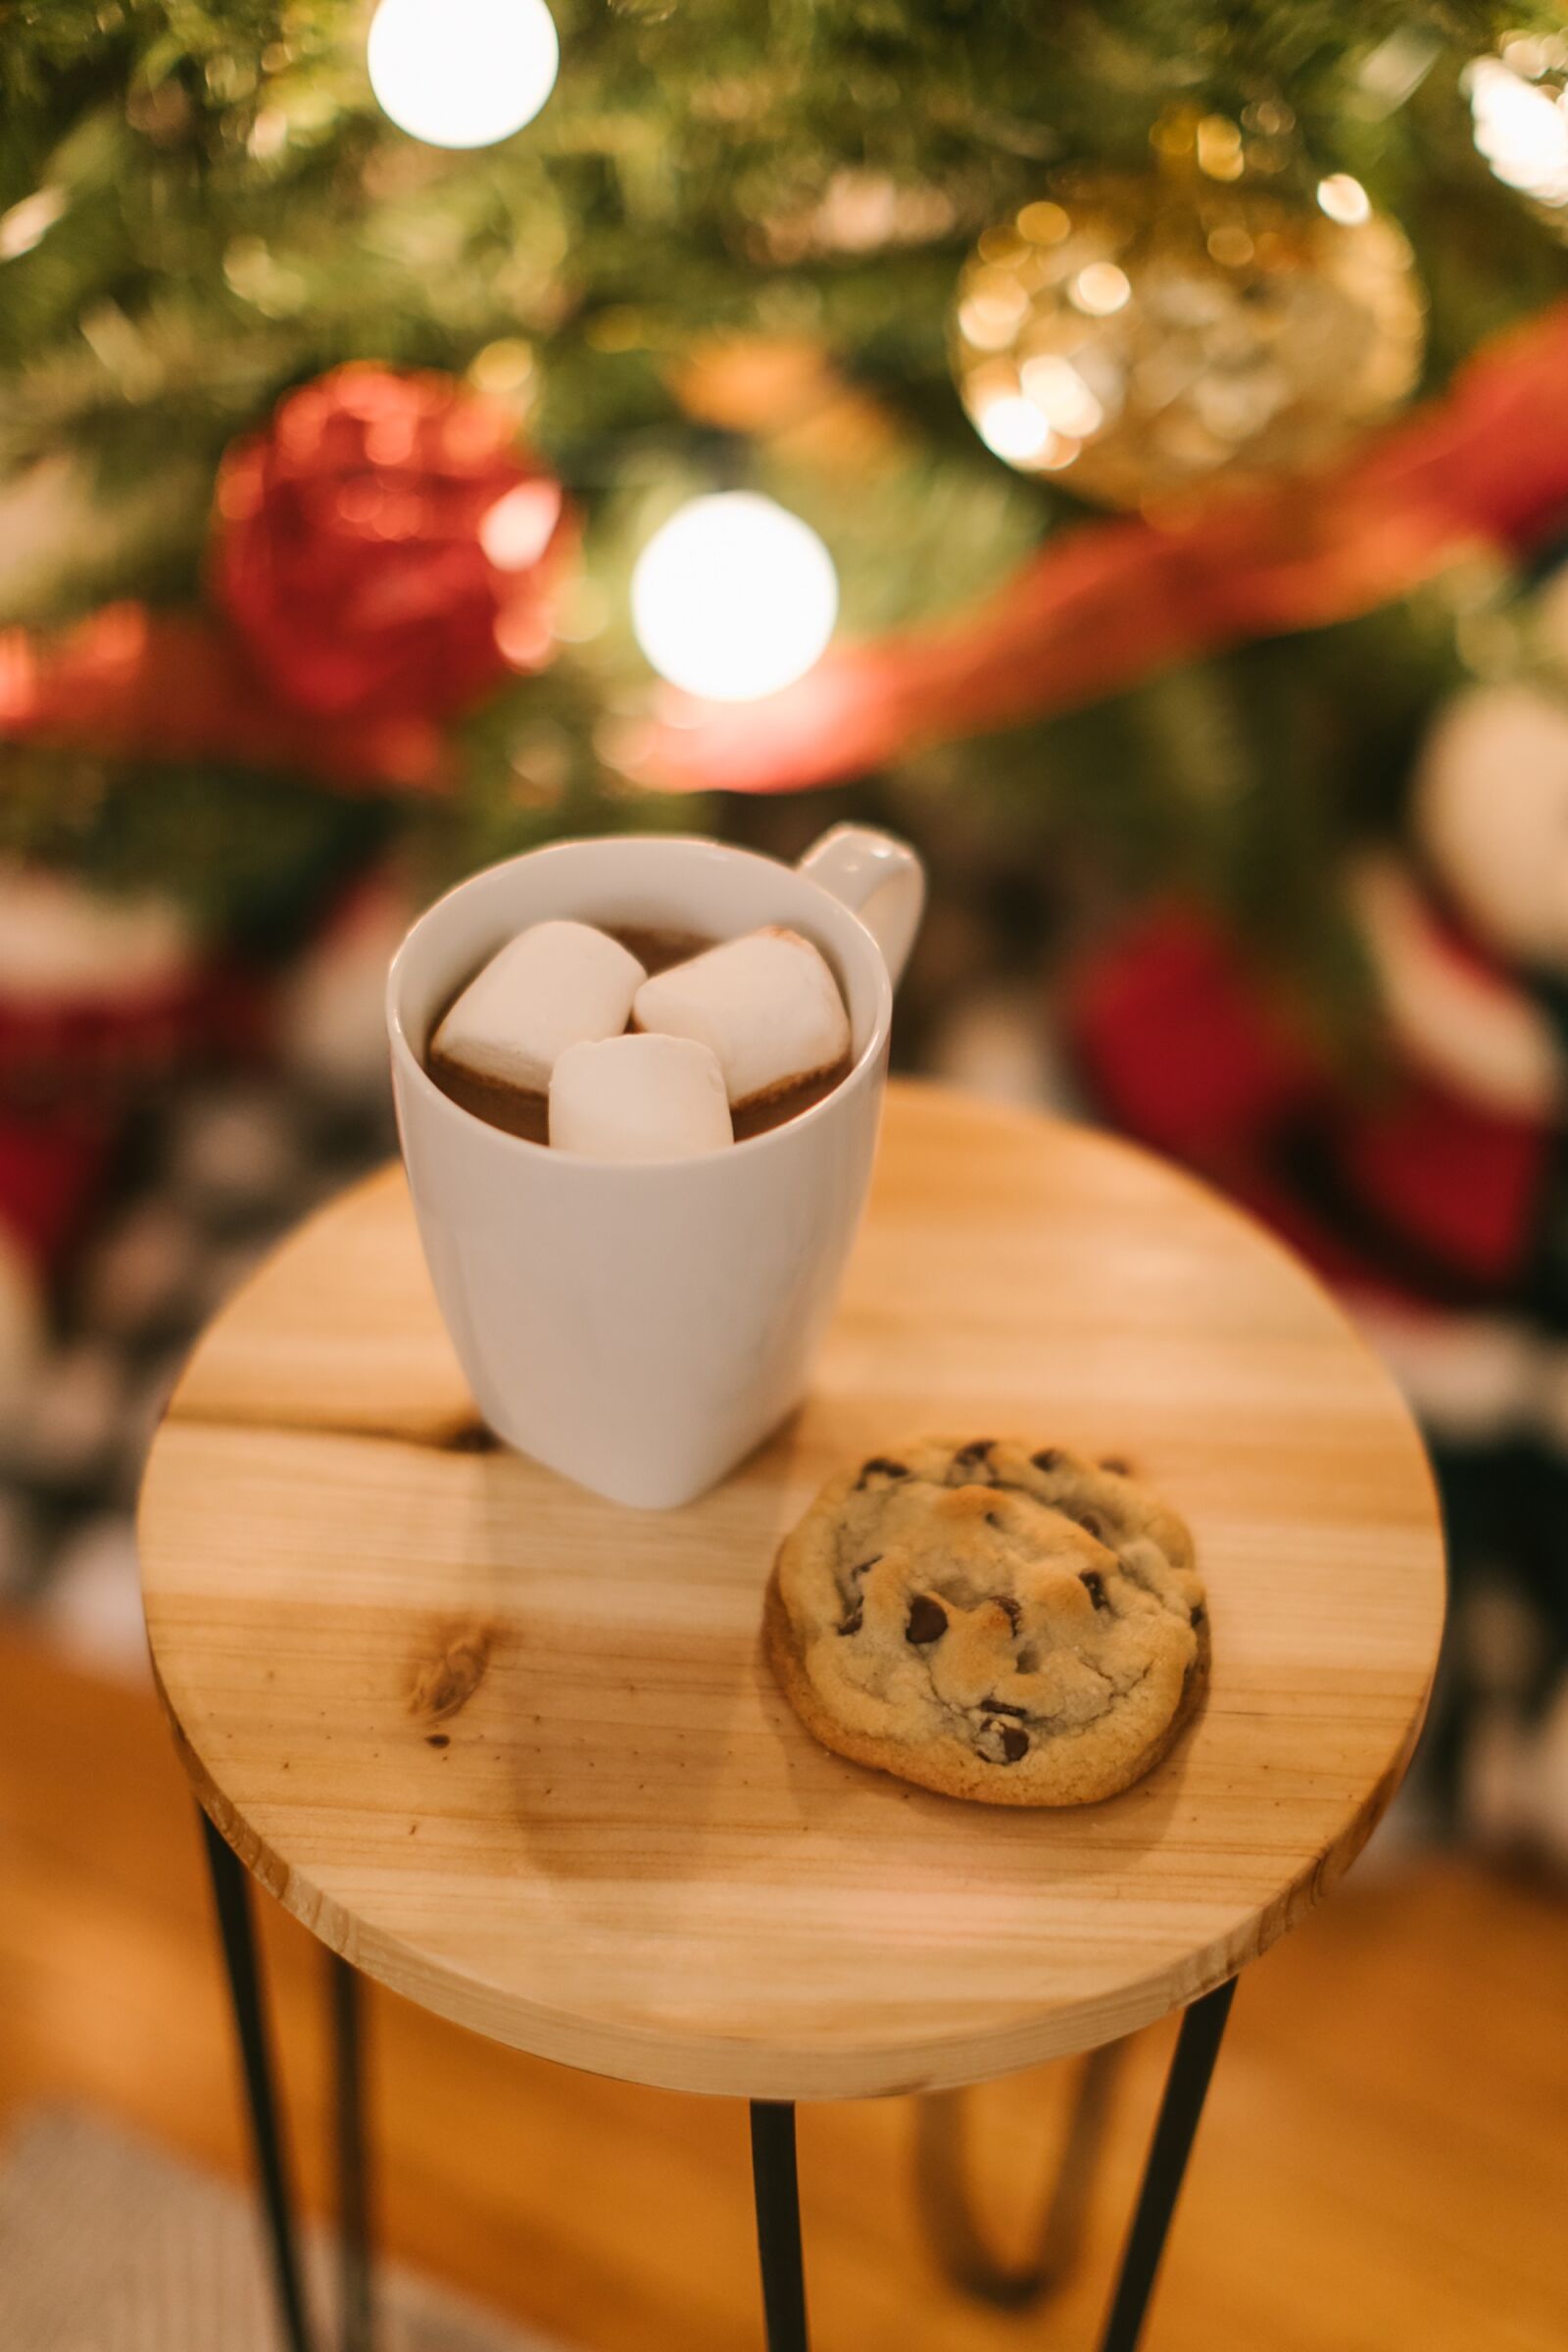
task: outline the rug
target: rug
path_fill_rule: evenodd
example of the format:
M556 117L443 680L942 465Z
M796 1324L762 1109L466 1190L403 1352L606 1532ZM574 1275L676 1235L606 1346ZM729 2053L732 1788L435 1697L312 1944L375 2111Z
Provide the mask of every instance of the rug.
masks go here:
M46 2108L19 2119L0 2141L0 2344L6 2352L277 2352L278 2341L255 2209L242 2191L185 2165L93 2115ZM562 2347L487 2314L395 2265L378 2266L378 2352L564 2352ZM331 2244L321 2232L310 2232L307 2256L318 2341L332 2343Z

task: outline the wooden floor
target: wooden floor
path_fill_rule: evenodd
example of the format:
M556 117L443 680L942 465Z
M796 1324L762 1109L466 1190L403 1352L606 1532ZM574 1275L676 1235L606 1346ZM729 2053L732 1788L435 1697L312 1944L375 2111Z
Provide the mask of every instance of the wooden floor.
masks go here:
M1152 2352L1563 2352L1568 2337L1568 1908L1457 1860L1379 1867L1375 1860L1244 1981L1147 2337ZM743 2113L734 2106L623 2088L491 2048L377 1992L371 1997L380 2195L389 2243L431 2272L586 2352L747 2352L760 2341ZM0 2122L34 2100L85 2101L216 2167L239 2172L242 2146L228 2037L190 1805L152 1698L80 1678L0 1630ZM1022 2320L976 2309L941 2284L911 2201L912 2112L905 2101L810 2110L801 2118L803 2184L816 2352L1074 2352L1090 2344L1168 2049L1168 2027L1142 2037L1124 2068L1085 2262L1060 2302ZM1048 2161L1063 2084L1046 2073L975 2094L974 2178L1001 2238L1015 2229ZM318 1948L270 1904L267 1931L302 2169L313 2203L325 2195Z

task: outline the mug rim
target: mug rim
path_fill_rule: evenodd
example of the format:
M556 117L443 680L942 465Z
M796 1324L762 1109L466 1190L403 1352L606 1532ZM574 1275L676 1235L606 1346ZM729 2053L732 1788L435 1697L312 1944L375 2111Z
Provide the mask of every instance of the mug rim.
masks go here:
M648 1179L678 1180L682 1171L698 1165L727 1165L823 1120L841 1100L868 1083L881 1059L891 1029L894 991L882 950L858 911L795 864L705 835L621 833L573 836L491 863L454 883L416 916L399 944L388 968L384 1002L390 1051L401 1074L439 1118L448 1114L492 1142L528 1155L529 1161ZM840 1083L816 1102L775 1127L737 1143L675 1160L625 1160L560 1151L493 1125L454 1101L434 1082L403 1020L401 998L409 956L419 934L470 889L510 868L602 848L655 852L698 850L789 875L846 923L869 958L875 999L874 1015L866 1043Z

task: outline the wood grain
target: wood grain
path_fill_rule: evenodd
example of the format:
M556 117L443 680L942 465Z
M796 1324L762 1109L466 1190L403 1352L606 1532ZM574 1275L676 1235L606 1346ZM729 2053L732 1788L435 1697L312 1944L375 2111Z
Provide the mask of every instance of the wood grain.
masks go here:
M425 1285L400 1174L390 1170L303 1229L203 1341L153 1451L141 1511L144 1582L155 1665L197 1789L226 1836L291 1910L371 1976L488 2035L591 2071L685 2089L810 2099L978 2081L1130 2031L1191 1998L1268 1947L1353 1857L1396 1783L1422 1715L1442 1624L1442 1555L1420 1445L1388 1380L1318 1288L1275 1246L1195 1185L1139 1152L1085 1132L906 1086L893 1090L871 1208L811 1398L739 1477L684 1511L649 1515L596 1500L510 1453L467 1448L471 1415ZM1211 1597L1214 1670L1202 1716L1154 1775L1113 1802L1068 1815L1000 1814L903 1788L819 1750L774 1690L758 1651L761 1594L775 1544L831 1467L919 1430L1026 1435L1122 1453L1191 1520Z
M1247 1975L1226 2039L1148 2332L1151 2352L1561 2352L1568 2288L1568 2035L1560 1990L1568 1969L1568 1915L1560 1896L1453 1855L1370 1854L1341 1892ZM376 2194L385 2248L583 2352L736 2352L760 2340L744 2117L730 2104L594 2080L485 2042L372 1986L368 1999ZM236 2179L249 2175L243 2110L208 1892L184 1779L152 1697L72 1670L21 1638L0 1615L0 2134L35 2101L83 2101ZM1078 2352L1095 2341L1171 2042L1169 2022L1137 2038L1119 2078L1084 2260L1058 2301L1021 2322L960 2298L940 2278L912 2197L910 2101L813 2106L802 2115L802 2185L814 2345L822 2352ZM331 2191L322 1952L298 1924L266 1900L257 1905L303 2189L313 2212L329 2211ZM975 2092L969 2153L977 2194L998 2243L1017 2248L1058 2139L1069 2068L1024 2074Z

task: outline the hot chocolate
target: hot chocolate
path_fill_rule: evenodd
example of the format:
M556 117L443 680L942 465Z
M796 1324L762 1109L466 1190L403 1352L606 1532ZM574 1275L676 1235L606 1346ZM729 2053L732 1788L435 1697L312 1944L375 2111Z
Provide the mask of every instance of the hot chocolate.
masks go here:
M549 1145L549 1093L480 1072L441 1049L438 1042L443 1020L476 975L468 975L433 1023L424 1057L430 1077L450 1099L471 1114L507 1132L538 1145ZM781 1126L822 1101L845 1079L853 1063L848 1052L827 1068L751 1102L732 1105L733 1138L737 1144ZM708 937L676 929L627 925L604 925L602 930L638 962L650 979L706 954L720 943Z

